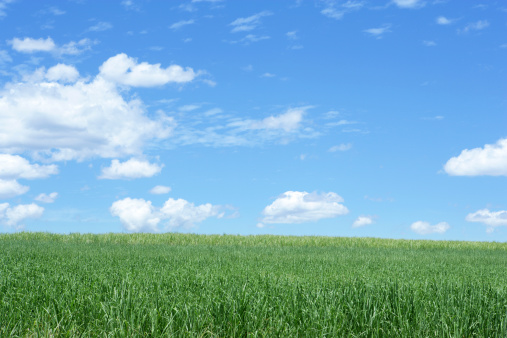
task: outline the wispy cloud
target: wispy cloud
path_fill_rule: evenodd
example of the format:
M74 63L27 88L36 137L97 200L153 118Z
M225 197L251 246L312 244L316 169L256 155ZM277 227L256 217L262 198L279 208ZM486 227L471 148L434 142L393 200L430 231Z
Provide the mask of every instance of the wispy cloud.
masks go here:
M390 29L391 25L389 24L384 24L382 27L366 29L363 31L378 39L381 39L384 35L384 34L392 31Z
M425 46L430 47L432 47L437 45L436 42L429 40L425 40L422 42Z
M261 18L273 15L273 13L269 11L263 11L248 17L244 18L239 18L230 23L231 26L233 26L231 32L237 32L250 31L258 27L261 23Z
M392 0L392 4L393 2L397 7L401 8L416 9L424 7L426 3L424 2L426 1L418 0Z
M339 2L335 0L325 0L324 3L324 8L320 11L325 16L333 19L338 20L342 19L345 14L349 12L361 9L365 3L364 1L357 1L349 0L345 2Z
M440 16L436 18L436 23L440 25L449 25L455 20L449 19L443 16Z
M485 20L479 20L479 21L472 23L470 23L463 28L462 29L458 29L458 33L466 34L467 33L471 31L477 31L482 30L490 26L489 21Z
M343 144L336 145L331 147L328 151L331 152L338 152L338 151L342 152L350 150L352 148L352 144L350 143L341 143Z
M175 30L179 29L184 26L194 24L195 22L196 21L192 19L190 20L182 20L174 23L168 28Z
M88 28L87 31L92 32L99 32L108 30L112 28L113 26L111 23L107 22L99 22L94 25Z

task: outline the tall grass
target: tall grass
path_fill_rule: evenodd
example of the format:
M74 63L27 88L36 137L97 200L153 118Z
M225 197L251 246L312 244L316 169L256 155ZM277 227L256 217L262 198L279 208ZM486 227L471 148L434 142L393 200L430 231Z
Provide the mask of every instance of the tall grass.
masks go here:
M0 236L0 336L221 336L457 336L505 337L507 333L507 253L503 244L453 242L405 241L308 237L246 236L207 236L168 234L160 235L63 235L20 233Z

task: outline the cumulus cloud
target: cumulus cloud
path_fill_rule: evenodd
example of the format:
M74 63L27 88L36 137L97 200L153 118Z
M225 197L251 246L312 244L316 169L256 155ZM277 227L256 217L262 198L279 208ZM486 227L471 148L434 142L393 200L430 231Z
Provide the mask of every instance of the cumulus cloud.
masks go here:
M122 97L116 84L99 75L90 81L76 77L73 67L61 64L51 68L46 72L41 68L22 82L8 83L0 92L0 150L9 153L30 152L35 156L41 156L55 161L76 159L81 160L91 157L99 157L110 158L141 154L144 144L150 140L168 138L172 129L173 119L161 114L152 118L148 118L141 101L137 99L127 101ZM76 82L66 83L71 80Z
M45 52L49 52L55 49L56 45L53 40L49 37L45 39L41 38L37 39L26 37L23 39L15 38L9 42L12 46L13 49L19 52L24 53Z
M51 175L58 173L58 167L55 165L48 165L30 164L29 161L17 155L4 154L0 154L0 198L9 198L26 193L30 187L22 185L17 182L17 179L36 179L45 178Z
M48 69L45 76L49 81L75 82L79 77L79 73L75 67L59 63L59 64Z
M151 177L159 173L162 169L163 165L153 164L146 161L132 158L124 162L120 162L116 159L112 160L111 165L108 167L102 169L102 174L98 177L101 179L125 179L142 178Z
M507 210L503 210L495 212L493 212L488 209L482 209L475 212L476 213L471 213L466 216L465 220L469 222L477 222L485 224L488 228L487 227L487 232L489 233L493 232L495 227L502 226L507 226Z
M15 180L11 179L12 180L8 180L0 179L0 199L5 199L13 197L24 194L25 193L29 190L29 186L24 186L20 184Z
M49 194L42 193L38 195L35 199L37 201L39 201L45 203L53 203L56 199L58 195L58 193L57 192L53 192Z
M435 225L430 225L430 223L421 221L417 221L412 224L410 228L415 232L422 235L435 233L442 234L446 232L450 227L448 223L444 222L441 222Z
M198 74L188 67L184 68L178 65L172 65L166 68L161 68L161 64L151 64L144 62L138 64L136 59L128 56L123 53L110 58L100 66L100 75L104 78L108 80L119 84L136 87L149 87L160 86L171 82L180 83L184 83L192 81Z
M171 228L183 226L189 228L211 217L215 217L219 218L223 217L222 207L209 204L209 203L196 206L194 204L182 199L168 199L161 208L154 207L151 202L143 199L136 199L127 198L114 202L109 210L113 216L118 216L126 230L134 232L158 232L171 230ZM160 226L161 222L165 224Z
M158 185L154 187L150 190L151 195L152 194L166 194L170 192L171 190L171 188L167 186Z
M0 179L17 179L21 178L26 179L35 179L46 178L51 175L58 173L58 168L56 164L48 165L30 164L30 162L24 158L20 156L16 155L4 154L0 154Z
M470 150L466 149L462 151L460 155L452 158L448 160L444 167L445 172L453 176L478 176L482 175L499 176L507 176L507 138L497 140L496 144L487 144L482 148L475 148Z
M231 26L233 26L231 32L235 32L250 31L256 28L261 22L261 18L263 17L272 15L274 13L272 13L268 11L263 11L249 17L243 18L239 18L230 23Z
M436 20L437 24L442 25L448 25L452 23L454 21L443 16L438 16Z
M311 193L295 191L287 191L276 199L273 203L267 206L262 213L264 216L260 222L269 224L278 223L294 223L315 222L321 219L337 217L348 213L348 209L342 204L343 198L332 192L319 194L315 192Z
M400 8L405 8L414 9L423 7L425 4L425 2L421 0L392 0L393 3Z
M86 50L90 50L93 43L90 39L84 38L77 42L72 41L59 47L50 37L45 39L41 38L37 39L26 37L22 39L15 38L7 42L11 44L12 48L18 52L23 53L49 52L58 55L77 55Z
M44 208L32 203L33 204L25 204L17 205L12 207L7 203L2 203L0 206L0 222L10 227L22 228L24 226L20 223L24 220L28 218L37 218L41 217L44 211Z
M353 226L354 228L372 224L374 221L373 222L373 217L369 216L360 216L354 221Z

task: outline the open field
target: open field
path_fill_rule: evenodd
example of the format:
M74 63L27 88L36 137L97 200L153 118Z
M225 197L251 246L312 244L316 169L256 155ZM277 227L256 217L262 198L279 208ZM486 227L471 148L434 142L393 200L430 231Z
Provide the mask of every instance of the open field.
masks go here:
M154 234L60 235L41 233L18 233L0 236L0 300L1 336L68 335L99 336L165 335L186 336L461 336L501 337L507 335L507 243L449 242L317 237L239 236L209 236L178 234Z

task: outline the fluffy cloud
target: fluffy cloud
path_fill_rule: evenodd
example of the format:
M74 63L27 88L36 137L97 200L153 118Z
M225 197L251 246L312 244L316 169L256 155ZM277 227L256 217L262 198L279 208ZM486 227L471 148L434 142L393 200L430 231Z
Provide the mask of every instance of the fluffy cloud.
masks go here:
M49 37L46 39L41 39L43 38L35 39L26 37L23 39L15 38L9 42L12 46L13 49L19 52L24 53L44 52L48 52L52 51L57 47L53 40Z
M233 26L231 32L235 32L250 31L256 28L260 23L261 18L263 17L272 15L272 13L268 11L263 11L261 12L253 15L249 17L243 18L239 18L230 23L231 26Z
M84 38L77 42L73 41L70 42L61 46L59 46L49 37L45 39L41 38L37 39L26 37L22 39L15 38L7 42L12 45L13 49L21 53L25 53L48 52L54 53L58 55L76 55L82 53L83 51L91 49L91 45L94 43L90 39Z
M332 192L322 194L294 191L287 191L279 197L270 205L265 208L262 213L264 217L261 222L270 224L275 223L295 223L314 222L324 218L331 218L348 213L348 209L340 203L344 201L340 196Z
M116 159L112 160L110 167L103 168L101 176L98 177L101 179L123 179L142 178L151 177L160 172L163 166L132 158L124 162L120 162Z
M463 150L459 156L449 159L443 168L449 175L456 176L477 176L481 175L500 176L507 176L507 138L497 140L497 143L492 145L487 144L482 148L467 149Z
M58 168L55 164L49 165L30 164L29 161L17 155L4 154L0 154L0 179L17 179L21 178L26 179L35 179L46 178L51 175L58 173Z
M138 64L136 59L130 57L123 53L110 58L100 66L100 75L107 80L123 85L138 87L149 87L160 86L171 82L180 83L184 83L192 81L198 74L194 72L192 68L184 68L178 65L172 65L166 68L161 68L161 64L151 64L144 62Z
M51 175L58 173L58 167L55 165L47 165L31 164L25 159L17 155L4 154L0 154L0 198L9 198L26 193L29 189L29 187L22 185L17 182L17 179L36 179L45 178Z
M154 187L150 190L151 195L152 194L166 194L170 192L171 190L171 188L167 186L158 185Z
M45 203L53 203L57 197L58 195L58 193L57 192L53 192L49 194L50 195L43 193L39 194L35 199L37 201L38 201Z
M453 20L447 18L443 16L441 16L436 19L437 24L442 25L447 25L451 24Z
M367 225L369 225L373 223L373 217L369 216L360 216L354 221L353 226L354 227L361 227Z
M46 79L50 81L75 82L79 77L79 73L75 67L63 64L58 64L50 68L49 68L45 75Z
M425 4L425 2L421 0L393 0L392 2L397 6L401 8L409 8L413 9L416 8L420 8L424 6Z
M134 232L141 232L145 231L152 232L157 232L170 230L171 228L183 226L188 228L211 217L223 217L222 207L209 204L210 203L196 206L194 204L182 199L168 199L164 204L162 208L157 208L152 205L151 201L147 201L143 199L136 199L127 198L114 202L109 210L113 216L118 216L126 230ZM162 222L166 224L162 228L158 225Z
M487 231L489 234L493 231L495 227L502 226L507 226L507 210L503 210L495 212L492 212L487 209L483 209L473 213L471 213L466 216L465 220L469 222L477 222L482 223L488 226Z
M0 179L0 199L4 199L13 197L24 194L25 193L29 190L29 187L21 185L15 180L8 180Z
M444 233L450 228L449 224L445 222L441 222L435 225L430 225L430 223L421 221L417 221L412 224L410 228L415 232L422 235L435 233L442 234Z
M167 138L172 130L173 119L160 114L157 118L148 118L140 100L125 101L115 84L99 75L90 81L75 78L72 66L58 65L45 72L41 68L31 77L22 82L7 83L0 93L0 151L11 153L28 151L37 156L48 157L52 160L80 160L91 157L99 157L110 158L141 154L145 143L150 140ZM78 81L71 83L61 83L72 79Z
M44 211L44 208L32 203L33 204L17 205L12 207L7 203L2 203L0 206L0 222L4 224L11 227L21 228L23 226L19 223L28 218L37 218L41 217Z

